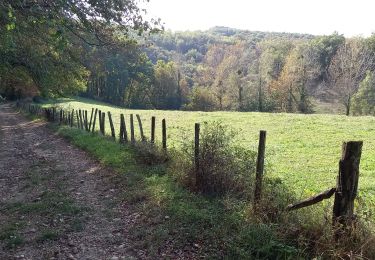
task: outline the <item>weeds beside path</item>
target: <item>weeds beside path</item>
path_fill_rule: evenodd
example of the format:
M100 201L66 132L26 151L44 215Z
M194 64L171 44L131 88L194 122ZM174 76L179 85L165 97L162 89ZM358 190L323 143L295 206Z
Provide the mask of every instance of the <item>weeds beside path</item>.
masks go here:
M110 170L105 168L91 158L84 152L74 147L45 127L45 123L40 121L29 121L11 108L9 104L2 104L0 108L0 240L0 259L13 259L17 258L32 259L125 259L142 256L142 251L134 251L129 240L128 231L133 222L133 214L117 198L117 187L112 183L116 175Z

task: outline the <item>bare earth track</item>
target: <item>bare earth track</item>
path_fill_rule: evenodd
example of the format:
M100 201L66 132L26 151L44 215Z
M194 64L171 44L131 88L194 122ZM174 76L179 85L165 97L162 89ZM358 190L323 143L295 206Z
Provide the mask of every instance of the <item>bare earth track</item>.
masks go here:
M74 147L45 127L45 123L38 121L30 122L17 112L8 104L2 104L0 108L0 259L123 259L142 258L142 252L133 252L127 230L134 224L134 217L117 199L118 190L112 181L114 174L111 170L103 167L84 152Z

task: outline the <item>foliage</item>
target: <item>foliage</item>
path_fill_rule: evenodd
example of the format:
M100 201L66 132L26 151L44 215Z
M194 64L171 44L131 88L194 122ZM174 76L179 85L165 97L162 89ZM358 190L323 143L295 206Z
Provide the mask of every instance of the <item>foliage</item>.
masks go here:
M375 115L375 84L374 73L372 72L367 72L366 76L362 82L360 83L358 91L353 97L352 101L352 108L353 114L362 115Z
M141 164L151 165L158 165L163 164L169 161L169 157L167 153L160 146L146 142L136 142L135 147L135 152L137 161Z
M374 71L375 67L375 53L371 51L367 44L363 39L354 38L347 41L340 46L332 60L329 68L330 82L331 86L335 88L339 99L344 105L346 109L346 115L350 114L353 95L357 92L360 83L366 76L367 71Z
M69 95L85 89L89 73L87 67L83 65L82 57L87 53L86 46L92 46L117 45L123 42L124 37L130 37L134 31L141 33L159 25L159 21L145 21L142 16L143 11L137 6L137 1L133 0L127 1L122 0L98 1L67 1L63 0L51 1L41 1L5 0L0 3L0 54L1 60L0 72L1 86L0 91L10 93L11 97L18 97L27 95L27 89L33 88L43 96L56 96Z
M214 97L212 93L206 88L199 87L195 87L192 91L188 98L188 103L184 108L185 110L200 111L212 111L214 110L216 106L216 102Z
M253 179L255 175L256 152L245 149L235 144L236 133L221 122L213 122L209 123L205 123L201 132L200 138L199 155L199 159L200 173L203 177L202 190L199 191L208 194L213 194L224 195L229 193L247 195L247 197L251 196ZM195 170L194 165L194 145L185 139L185 143L183 143L182 148L185 156L192 159L192 168L185 174L194 175Z

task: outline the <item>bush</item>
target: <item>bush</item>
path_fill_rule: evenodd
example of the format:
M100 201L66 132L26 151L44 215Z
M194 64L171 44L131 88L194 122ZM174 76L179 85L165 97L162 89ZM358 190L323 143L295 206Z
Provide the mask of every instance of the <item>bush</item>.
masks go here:
M242 196L251 196L252 192L252 186L256 163L256 151L247 150L234 144L236 133L220 122L213 122L211 123L204 123L200 138L199 160L201 173L203 177L203 184L201 190L197 191L207 194L224 195L228 193L232 193ZM185 172L191 178L185 178L185 183L191 185L195 185L194 149L194 145L190 142L185 142L182 149L184 156L189 159L185 161L185 164L181 163L186 168ZM198 188L193 186L196 190Z
M136 158L137 162L147 165L157 165L165 163L169 160L168 154L160 147L155 144L153 144L146 142L138 142L135 144Z

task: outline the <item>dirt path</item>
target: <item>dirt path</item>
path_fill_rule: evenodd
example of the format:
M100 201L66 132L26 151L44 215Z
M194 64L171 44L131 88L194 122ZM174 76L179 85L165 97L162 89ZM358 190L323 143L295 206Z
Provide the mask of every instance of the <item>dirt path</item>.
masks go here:
M117 202L117 189L111 184L112 172L102 167L84 152L74 147L45 127L44 122L30 122L11 108L9 104L2 104L0 108L0 259L129 259L142 257L139 252L132 251L127 231L132 223L132 217L124 206Z

